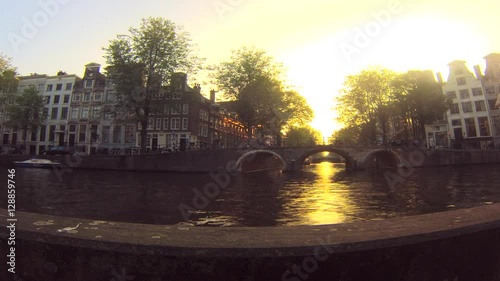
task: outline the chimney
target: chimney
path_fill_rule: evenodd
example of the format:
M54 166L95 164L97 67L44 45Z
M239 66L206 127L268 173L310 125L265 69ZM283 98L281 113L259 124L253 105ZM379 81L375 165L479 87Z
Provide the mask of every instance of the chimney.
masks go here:
M210 93L210 101L213 105L215 103L216 97L216 95L215 97L216 92L215 90L211 90Z
M438 83L442 84L443 82L442 74L441 72L437 72L436 75Z
M481 79L483 76L481 72L480 66L478 65L474 65L474 69L475 73L477 79Z

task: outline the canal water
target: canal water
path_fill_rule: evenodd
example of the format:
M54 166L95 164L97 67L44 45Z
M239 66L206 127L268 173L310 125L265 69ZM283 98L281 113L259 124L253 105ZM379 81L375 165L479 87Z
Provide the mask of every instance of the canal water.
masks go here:
M191 174L74 170L62 174L50 169L38 169L16 168L16 210L90 219L121 221L154 224L167 224L186 223L203 226L281 226L330 224L369 220L376 220L485 205L500 202L500 165L487 165L421 168L413 171L400 171L403 176L396 177L399 183L391 186L391 181L399 170L387 170L347 172L344 165L325 162L308 166L304 171L296 173L254 173L223 177L228 183L218 181L206 174ZM5 183L0 201L0 208L7 208L7 186ZM2 167L2 177L7 181L7 167Z

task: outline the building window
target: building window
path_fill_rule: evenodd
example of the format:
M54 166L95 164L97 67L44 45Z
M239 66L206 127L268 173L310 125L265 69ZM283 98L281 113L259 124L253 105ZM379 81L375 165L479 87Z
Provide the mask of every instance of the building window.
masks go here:
M163 130L168 130L168 118L164 118L163 121Z
M116 99L116 95L115 95L116 93L114 91L108 90L106 96L106 100L109 101L115 101Z
M153 130L154 128L154 118L150 118L149 117L148 122L147 130Z
M203 131L202 133L204 134L201 134L205 137L209 136L208 135L208 124L203 124Z
M47 85L47 87L46 91L49 92L53 90L53 85Z
M490 136L490 132L489 125L488 117L479 117L478 120L479 129L480 133L480 136Z
M87 93L89 92L85 93L84 94L83 101L85 102L89 102L91 97L91 93Z
M215 118L211 117L209 123L211 128L215 127L214 126L214 119Z
M46 104L49 104L51 99L51 97L50 96L46 96L45 99Z
M79 132L79 136L78 141L82 143L85 143L86 141L86 125L80 125Z
M49 125L49 137L48 141L51 142L53 142L55 138L55 133L56 127L55 125L51 125L50 127Z
M94 100L97 101L101 101L102 99L102 92L95 92L94 95Z
M455 119L453 120L452 121L452 126L459 126L463 125L461 123L461 119Z
M92 88L93 84L93 80L86 80L85 83L85 88Z
M495 87L493 86L489 86L485 88L486 94L491 95L495 94Z
M466 85L466 81L465 77L461 77L456 79L458 85Z
M181 93L175 93L172 95L172 99L175 100L180 100L182 96Z
M92 118L97 119L99 119L101 116L101 106L94 106L92 112Z
M459 114L459 108L458 104L455 103L451 105L450 108L450 113L453 114Z
M96 142L98 137L98 125L90 125L90 141L92 142Z
M41 91L43 91L45 84L39 84L38 86L38 90Z
M483 95L483 92L481 88L473 88L472 91L473 96L479 96Z
M43 119L49 118L49 109L47 108L43 108L43 113L42 111L43 117ZM5 118L8 119L8 117L6 114Z
M490 99L489 101L488 99L489 109L491 110L495 110L496 99Z
M83 108L82 106L81 117L83 119L87 119L89 116L89 108L88 106L84 106Z
M114 126L113 131L113 143L120 143L122 142L121 133L121 126Z
M76 133L76 125L70 125L69 127L69 131L75 133Z
M72 90L72 83L66 83L65 90L68 91Z
M65 104L69 103L70 97L70 95L64 95L63 99L63 103Z
M187 130L188 128L188 118L182 118L182 130Z
M60 99L60 95L55 95L54 97L53 104L59 104Z
M446 95L448 99L450 99L457 98L456 91L449 91L445 93L447 94Z
M156 121L156 130L161 130L162 124L162 120L161 118L157 118Z
M68 117L68 109L69 108L66 107L62 108L61 113L61 119L66 120Z
M470 102L462 102L462 111L465 113L474 111L472 109L472 103Z
M495 136L500 136L500 116L492 116L492 122L493 132Z
M171 130L179 130L180 128L180 118L171 118L171 127L170 125Z
M56 120L58 116L58 108L52 108L51 113L51 120Z
M183 104L183 114L188 114L189 110L189 104Z
M475 123L474 118L466 118L465 121L467 137L475 137L477 136L476 131Z
M103 126L102 129L102 138L101 136L102 143L109 143L110 137L110 126Z
M56 91L61 91L62 89L62 84L56 84Z
M73 101L80 101L80 93L76 93L74 94L73 95Z
M475 104L476 112L482 111L486 111L486 109L485 102L482 100L478 101L475 101Z
M468 89L464 89L459 91L460 93L460 98L463 99L470 98L469 90Z
M125 128L125 143L134 143L135 141L134 126L132 125L126 125Z
M181 113L181 106L180 104L176 104L172 106L172 110L171 113L176 115Z
M72 107L71 109L71 113L70 118L73 119L78 119L79 113L79 108L77 107Z
M44 125L43 124L40 128L40 139L39 139L41 142L45 142L46 140L46 130L48 128Z
M111 112L111 108L107 106L107 107L104 108L104 120L111 120L112 118L113 113Z

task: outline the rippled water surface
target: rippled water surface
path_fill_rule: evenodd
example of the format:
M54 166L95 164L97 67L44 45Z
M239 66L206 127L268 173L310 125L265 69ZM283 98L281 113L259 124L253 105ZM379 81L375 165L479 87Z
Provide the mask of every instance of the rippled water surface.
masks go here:
M278 172L245 174L218 178L229 182L227 186L206 174L149 173L108 171L74 170L61 176L53 170L16 168L16 209L24 211L93 219L123 221L157 224L170 224L185 222L207 226L264 226L287 225L311 225L382 219L484 205L500 202L500 165L486 165L455 167L438 167L417 169L408 177L396 178L403 181L392 187L388 182L398 170L346 172L343 164L322 163L308 166L303 172L284 174ZM0 207L7 208L7 197L3 196L4 200L0 200ZM7 167L2 167L3 178L7 179Z

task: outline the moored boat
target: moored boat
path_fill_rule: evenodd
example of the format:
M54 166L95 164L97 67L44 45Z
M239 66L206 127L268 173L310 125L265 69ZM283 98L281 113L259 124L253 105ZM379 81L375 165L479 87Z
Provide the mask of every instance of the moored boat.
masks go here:
M14 165L18 167L38 168L48 168L61 166L61 164L57 162L54 162L50 160L46 159L28 159L30 160L20 161L16 161L15 160Z

